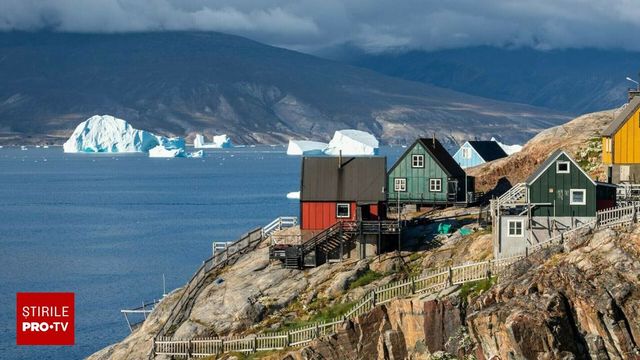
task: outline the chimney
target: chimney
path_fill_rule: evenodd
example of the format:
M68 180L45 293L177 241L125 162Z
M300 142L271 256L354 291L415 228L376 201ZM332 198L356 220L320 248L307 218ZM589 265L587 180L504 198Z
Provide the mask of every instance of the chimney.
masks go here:
M636 96L640 95L640 82L634 80L629 77L625 78L630 81L635 83L637 85L635 89L631 88L628 89L628 100L629 102ZM639 80L640 78L640 73L639 75Z
M432 139L432 144L435 149L436 143L436 136L434 131Z

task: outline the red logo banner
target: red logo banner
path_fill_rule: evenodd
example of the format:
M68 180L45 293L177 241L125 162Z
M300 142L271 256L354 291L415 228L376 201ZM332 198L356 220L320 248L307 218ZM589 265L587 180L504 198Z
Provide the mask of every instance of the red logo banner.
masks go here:
M61 293L54 292L50 293L17 293L16 300L16 341L17 345L74 345L74 293Z

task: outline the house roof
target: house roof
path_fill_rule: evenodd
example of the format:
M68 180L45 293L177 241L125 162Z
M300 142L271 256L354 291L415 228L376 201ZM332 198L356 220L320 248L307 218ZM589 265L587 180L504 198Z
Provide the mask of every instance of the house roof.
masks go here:
M437 139L433 138L421 138L417 141L431 154L434 159L450 177L465 177L465 172L444 147Z
M613 136L618 130L640 107L640 96L634 96L629 102L622 110L609 126L603 131L602 136Z
M485 162L489 162L495 160L509 156L506 153L498 143L494 141L467 141L475 150L478 154Z
M564 150L558 149L551 154L531 175L527 178L526 183L530 185L533 183L562 155L563 155L579 169L589 180L592 184L597 185L595 181L585 172L575 160L568 155Z
M345 201L370 202L385 201L386 167L386 157L304 157L302 166L301 201Z

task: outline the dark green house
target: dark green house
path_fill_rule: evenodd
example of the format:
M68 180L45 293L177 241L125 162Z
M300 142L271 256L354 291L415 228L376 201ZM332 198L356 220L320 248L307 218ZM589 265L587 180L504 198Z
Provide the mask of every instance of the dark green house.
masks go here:
M610 184L597 182L591 179L574 160L561 150L556 150L527 180L529 203L533 206L531 216L560 217L594 217L599 210L615 206L616 187Z
M568 154L561 150L557 150L542 163L530 176L525 183L517 185L516 189L525 189L524 201L517 204L511 204L507 209L499 210L494 220L494 258L500 258L522 254L528 248L578 226L596 220L598 210L614 207L616 203L616 185L594 181Z
M396 162L388 173L388 182L387 186L389 194L388 201L392 202L399 201L403 203L428 204L446 204L467 203L467 193L474 193L474 178L466 175L464 171L437 139L422 138L414 142Z

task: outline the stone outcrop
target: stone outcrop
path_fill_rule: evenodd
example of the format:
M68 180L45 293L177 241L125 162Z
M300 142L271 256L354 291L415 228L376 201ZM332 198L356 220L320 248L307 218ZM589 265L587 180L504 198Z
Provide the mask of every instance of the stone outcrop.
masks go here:
M436 296L396 300L376 308L369 313L349 322L335 335L314 341L306 348L274 357L280 359L433 359L468 358L472 356L476 359L640 359L640 230L639 226L627 231L602 230L592 235L580 234L581 239L569 239L569 244L559 245L537 253L511 267L509 273L502 275L498 284L483 294L472 294L466 299L460 299L460 292L450 289Z

